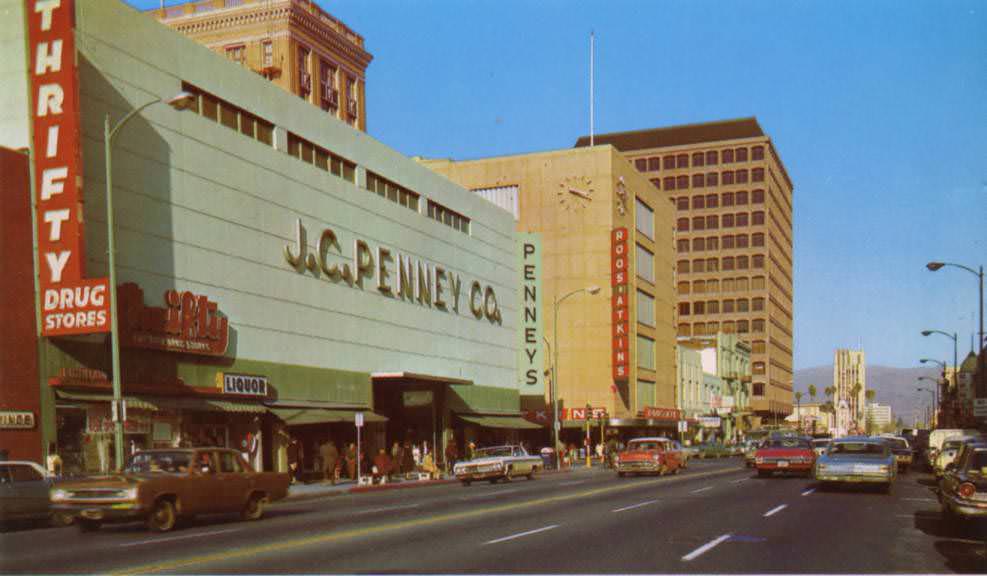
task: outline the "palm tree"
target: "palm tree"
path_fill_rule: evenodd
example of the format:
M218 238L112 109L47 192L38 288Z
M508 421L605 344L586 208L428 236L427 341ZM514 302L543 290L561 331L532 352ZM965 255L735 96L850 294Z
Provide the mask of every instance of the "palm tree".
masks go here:
M859 404L859 396L863 386L858 382L851 387L851 412L855 417L855 422L860 420L862 417L862 413Z
M808 387L808 393L810 398L812 402L815 402L815 398L817 393L817 389L815 385L810 384Z
M800 433L802 428L801 424L800 407L800 401L803 395L802 391L797 391L794 395L796 402L796 411L797 427Z

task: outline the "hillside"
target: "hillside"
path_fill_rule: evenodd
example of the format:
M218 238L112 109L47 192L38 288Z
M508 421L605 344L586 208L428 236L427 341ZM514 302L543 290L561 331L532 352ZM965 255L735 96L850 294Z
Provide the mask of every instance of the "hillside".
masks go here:
M917 391L917 387L931 388L933 383L926 381L918 382L919 376L936 377L940 374L938 369L925 367L901 368L868 365L866 368L867 388L876 390L875 402L890 405L896 417L901 416L907 425L913 423L916 414L924 414L925 407L929 404L931 396L927 393ZM833 367L829 365L797 370L794 375L794 390L804 392L803 401L809 401L808 386L813 383L817 389L816 401L825 401L824 389L832 384Z

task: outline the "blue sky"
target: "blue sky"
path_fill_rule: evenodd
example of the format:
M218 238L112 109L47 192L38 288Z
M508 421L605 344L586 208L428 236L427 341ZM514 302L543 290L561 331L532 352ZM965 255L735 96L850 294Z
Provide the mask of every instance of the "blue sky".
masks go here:
M570 147L588 128L589 32L596 33L596 131L603 133L755 115L773 140L795 184L795 369L831 363L834 348L863 346L870 364L913 366L925 355L951 361L952 343L945 337L924 338L918 333L927 327L959 332L961 357L968 350L978 321L976 277L955 268L928 273L924 263L937 259L977 266L987 263L987 5L979 1L918 2L908 1L672 2L610 1L323 0L320 5L362 35L375 58L368 70L368 133L405 154L464 159ZM133 0L138 8L157 7L157 0Z

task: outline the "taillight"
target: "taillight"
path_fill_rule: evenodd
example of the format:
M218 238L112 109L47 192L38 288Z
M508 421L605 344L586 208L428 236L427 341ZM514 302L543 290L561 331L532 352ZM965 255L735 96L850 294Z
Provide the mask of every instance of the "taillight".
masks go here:
M969 482L965 482L960 485L957 490L958 494L964 498L971 498L976 492L976 486Z

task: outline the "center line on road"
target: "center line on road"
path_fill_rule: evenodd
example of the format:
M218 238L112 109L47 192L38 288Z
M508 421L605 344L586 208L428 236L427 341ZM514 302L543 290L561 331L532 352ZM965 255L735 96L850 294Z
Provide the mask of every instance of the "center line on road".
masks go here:
M377 508L365 510L360 510L355 512L355 514L369 514L381 512L394 511L408 509L418 508L421 504L409 504L411 505L406 505L387 507Z
M816 489L814 488L804 491L801 495L804 496L806 496L811 494L815 492Z
M787 507L787 504L782 504L784 505L780 505L773 509L767 512L762 516L766 517L769 517L779 512Z
M569 486L581 484L586 482L588 480L579 480L575 481L569 481L560 483L560 486Z
M731 482L733 484L738 484L746 481L750 479L745 477Z
M524 532L501 538L489 541L484 543L484 545L498 543L511 540L522 537L554 529L560 525L551 525L544 527Z
M118 546L123 547L127 547L150 544L193 538L198 538L226 533L236 532L242 530L242 528L235 528L233 529L229 529L210 532L183 535L165 538L150 539L120 544Z
M658 500L650 500L648 501L639 503L612 510L612 512L620 512L637 508L641 507L658 502Z
M688 562L703 554L731 537L731 534L725 534L700 547L681 558L682 561Z
M701 488L690 492L693 493L693 494L703 492L709 490L710 490L714 487L710 486L706 486L708 487Z
M466 496L461 497L462 500L471 500L489 498L495 497L499 496L503 494L507 494L520 491L520 488L512 488L510 489L506 489L483 493L478 495Z

